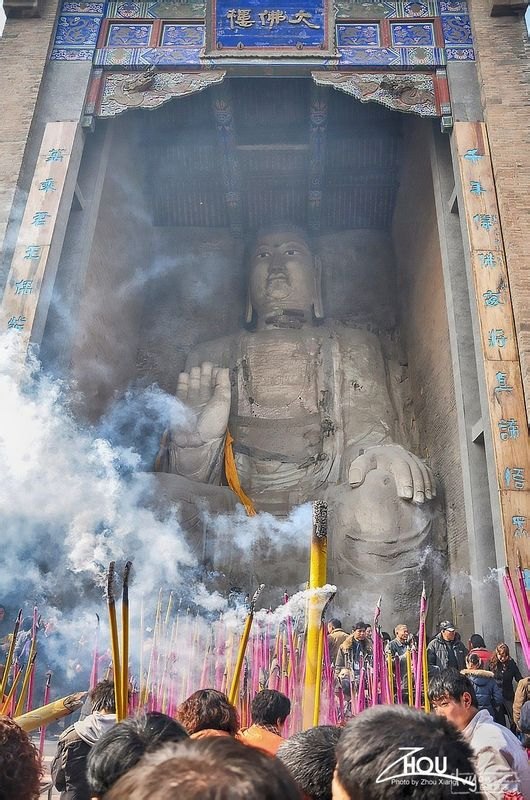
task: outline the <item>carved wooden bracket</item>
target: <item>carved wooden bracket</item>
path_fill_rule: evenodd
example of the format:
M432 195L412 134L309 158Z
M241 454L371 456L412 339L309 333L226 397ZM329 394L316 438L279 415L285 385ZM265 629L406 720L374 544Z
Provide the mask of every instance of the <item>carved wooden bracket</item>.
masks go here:
M215 70L189 73L169 71L157 72L154 66L142 72L132 71L125 72L111 71L95 71L85 107L85 117L112 117L134 108L153 109L158 107L175 97L196 93L222 81L227 73L223 70Z

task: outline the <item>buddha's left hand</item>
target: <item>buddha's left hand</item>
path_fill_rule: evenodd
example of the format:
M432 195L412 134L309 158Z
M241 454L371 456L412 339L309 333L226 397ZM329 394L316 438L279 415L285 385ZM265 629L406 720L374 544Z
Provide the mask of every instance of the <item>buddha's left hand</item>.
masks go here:
M435 481L430 469L422 460L398 444L386 444L367 448L365 452L354 460L350 466L348 479L350 484L353 488L360 486L364 481L369 471L378 469L390 473L394 478L398 496L406 500L422 503L435 497L436 493Z

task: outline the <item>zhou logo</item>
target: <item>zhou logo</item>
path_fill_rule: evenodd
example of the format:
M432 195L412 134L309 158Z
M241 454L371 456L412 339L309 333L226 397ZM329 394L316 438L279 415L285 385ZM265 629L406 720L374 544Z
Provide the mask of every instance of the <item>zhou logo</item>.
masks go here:
M398 749L405 753L389 765L377 776L376 783L392 782L417 786L426 786L440 784L441 782L455 785L455 790L458 785L476 791L477 787L476 777L470 774L460 775L457 769L453 774L448 771L447 756L436 756L432 758L428 756L416 756L425 748L421 747L403 747Z

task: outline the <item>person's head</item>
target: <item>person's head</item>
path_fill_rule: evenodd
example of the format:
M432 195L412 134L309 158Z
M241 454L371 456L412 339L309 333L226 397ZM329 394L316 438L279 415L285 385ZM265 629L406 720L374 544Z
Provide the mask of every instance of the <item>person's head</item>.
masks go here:
M335 630L341 629L342 627L342 623L340 619L336 618L333 618L328 621L327 627L328 633L332 633Z
M372 626L369 624L367 624L365 628L365 633L367 637L371 637L372 633Z
M481 648L482 649L487 649L483 637L480 635L475 633L470 636L469 643L469 650Z
M97 712L105 714L116 713L115 694L113 681L107 680L102 680L91 691L89 695L91 705L92 713Z
M308 237L302 230L286 225L265 229L257 234L254 244L250 249L250 271L247 313L247 322L251 322L254 311L257 315L259 324L267 324L267 319L282 313L292 311L303 320L311 321L312 313L318 318L323 317L320 284L320 265L318 259L314 257Z
M448 620L444 620L440 625L440 632L442 637L445 641L450 642L454 641L456 636L456 630L452 622Z
M184 742L176 745L167 745L153 754L147 756L132 770L120 779L106 796L105 800L208 800L302 800L299 790L286 768L278 759L272 758L256 748L247 746L229 737L216 737Z
M333 775L336 764L335 748L343 729L332 726L318 726L293 735L280 745L277 756L285 765L307 800L331 800L332 795L331 790Z
M496 647L493 656L493 660L502 663L504 663L508 661L510 657L510 653L509 648L507 644L501 641Z
M459 731L463 731L476 714L478 710L478 703L472 682L464 675L454 669L448 669L433 677L429 683L428 690L429 699L436 715L443 717L453 724Z
M6 611L5 606L1 605L0 606L0 622L3 622L6 616Z
M475 653L471 653L466 656L466 664L468 668L474 670L482 668L482 662L479 656Z
M359 621L352 626L352 632L353 636L356 641L364 641L366 638L366 625L363 621Z
M345 727L336 749L337 765L333 781L333 800L415 800L427 797L431 800L448 800L454 796L455 785L442 778L426 788L419 777L404 775L404 760L408 754L415 755L407 748L417 748L418 767L422 758L433 760L439 758L439 763L444 764L446 774L465 776L467 784L458 783L458 793L476 796L472 753L469 746L446 720L406 706L384 705L369 708L351 720ZM393 775L400 780L392 780Z
M225 694L215 689L202 689L195 692L182 703L177 710L176 715L177 720L182 724L190 735L200 731L210 729L224 731L234 737L240 727L236 709L228 700Z
M251 705L251 714L252 722L257 725L271 725L281 729L290 713L291 707L291 702L289 698L281 692L270 689L264 689L256 694L253 699Z
M40 794L40 783L42 768L38 752L26 733L11 719L0 715L0 800L37 800Z
M397 640L403 644L407 643L409 636L409 632L407 624L398 624L395 628L395 635Z
M100 737L90 750L87 760L87 782L92 796L99 797L105 794L119 778L135 766L145 754L153 752L164 744L170 742L178 742L189 737L181 724L161 712L151 712L146 714L142 713L119 722Z

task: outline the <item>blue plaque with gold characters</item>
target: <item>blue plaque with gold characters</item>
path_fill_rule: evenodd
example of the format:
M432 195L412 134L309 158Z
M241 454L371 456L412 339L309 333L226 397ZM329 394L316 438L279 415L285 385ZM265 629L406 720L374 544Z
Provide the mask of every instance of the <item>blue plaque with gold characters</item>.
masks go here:
M207 16L207 51L209 56L217 57L282 56L319 56L328 57L334 54L334 14L332 0L236 0L210 0Z

